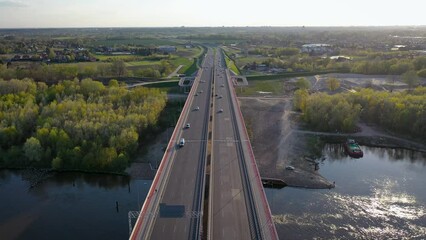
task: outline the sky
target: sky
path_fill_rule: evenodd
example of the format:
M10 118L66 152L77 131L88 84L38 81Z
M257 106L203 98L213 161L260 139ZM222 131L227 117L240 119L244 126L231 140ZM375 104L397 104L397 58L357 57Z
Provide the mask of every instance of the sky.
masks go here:
M49 28L72 27L177 27L184 26L188 27L217 26L392 26L415 25L426 25L426 14L425 16L426 0L407 0L401 1L379 0L265 0L258 1L238 0L0 0L0 28Z

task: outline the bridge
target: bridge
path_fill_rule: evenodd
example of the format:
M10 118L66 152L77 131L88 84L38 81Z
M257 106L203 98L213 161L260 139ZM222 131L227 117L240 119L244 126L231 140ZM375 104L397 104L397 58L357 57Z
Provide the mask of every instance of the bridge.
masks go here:
M195 80L157 172L129 239L278 239L251 146L229 72L226 67L222 51L218 49L208 49L202 66ZM178 143L182 138L186 139L184 146L180 147ZM190 128L186 127L189 122Z

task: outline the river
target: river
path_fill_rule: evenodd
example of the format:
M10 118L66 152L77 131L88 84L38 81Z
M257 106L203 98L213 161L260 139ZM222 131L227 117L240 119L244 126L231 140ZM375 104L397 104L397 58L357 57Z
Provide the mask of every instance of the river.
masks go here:
M320 173L331 181L335 181L336 188L328 190L311 190L294 188L272 189L266 189L267 195L280 238L285 239L401 239L426 239L426 154L407 150L361 147L364 152L364 158L356 159L345 156L343 149L340 145L327 145L322 152L326 158L320 165Z
M294 188L266 189L268 198L280 238L285 239L330 239L334 238L353 239L400 239L406 237L412 239L423 239L426 235L426 154L411 151L362 147L365 156L360 159L353 159L345 156L340 145L327 145L324 150L325 159L320 165L320 173L332 181L336 181L336 188L328 190L311 190ZM129 235L128 212L139 210L152 181L134 180L120 176L98 174L66 173L55 174L32 188L26 171L0 170L0 240L15 239L127 239Z
M1 170L0 175L0 240L15 239L129 239L128 211L138 211L149 189L151 181L135 180L120 176L99 174L65 173L55 174L33 188L30 188L30 183L27 179L27 171L17 171ZM118 202L118 209L115 203Z

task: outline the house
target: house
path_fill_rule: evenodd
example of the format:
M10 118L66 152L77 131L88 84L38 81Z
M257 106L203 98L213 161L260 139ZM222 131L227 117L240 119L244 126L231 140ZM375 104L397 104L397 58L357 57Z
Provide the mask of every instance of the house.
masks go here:
M407 46L405 45L393 45L395 46L391 48L391 51L403 51L407 50Z
M352 57L342 56L331 56L330 58L331 60L335 60L337 62L345 62L353 60L350 58Z
M306 44L302 46L301 51L303 53L305 53L319 55L333 52L333 48L332 45L328 44Z

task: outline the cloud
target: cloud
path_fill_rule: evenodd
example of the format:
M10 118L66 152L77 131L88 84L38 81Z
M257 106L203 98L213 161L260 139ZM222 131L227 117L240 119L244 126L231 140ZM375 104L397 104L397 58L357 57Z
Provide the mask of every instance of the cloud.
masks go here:
M0 8L3 7L26 7L27 5L19 1L0 1Z

